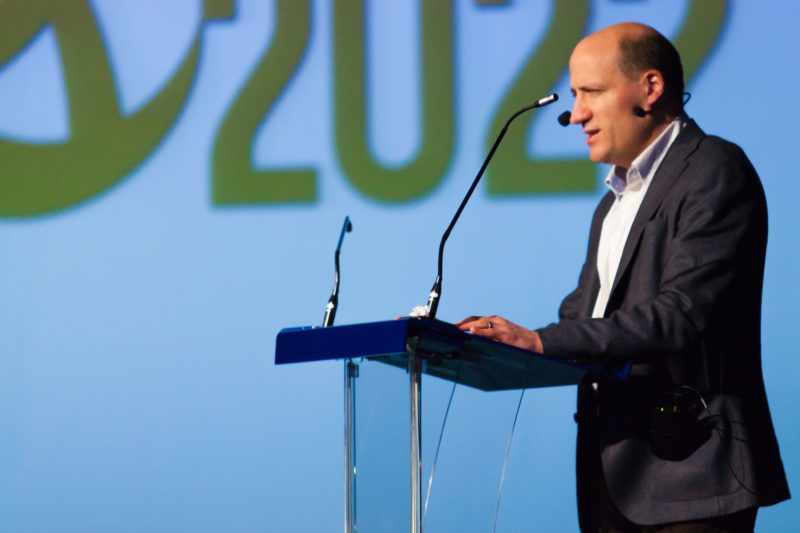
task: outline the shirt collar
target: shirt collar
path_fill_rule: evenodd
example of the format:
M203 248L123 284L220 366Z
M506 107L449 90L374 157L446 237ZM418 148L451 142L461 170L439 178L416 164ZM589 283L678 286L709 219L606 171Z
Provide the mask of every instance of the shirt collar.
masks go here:
M672 143L686 124L689 119L682 113L666 127L664 131L640 154L636 157L627 171L623 168L613 165L605 179L605 184L614 194L618 201L626 190L632 192L640 190L649 183Z

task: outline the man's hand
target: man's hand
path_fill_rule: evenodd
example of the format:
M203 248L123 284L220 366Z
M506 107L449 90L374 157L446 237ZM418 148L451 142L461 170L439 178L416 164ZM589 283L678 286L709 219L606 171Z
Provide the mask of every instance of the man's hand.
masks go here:
M540 337L536 331L527 329L498 316L485 317L481 316L470 316L454 324L465 331L524 349L542 353L544 352Z

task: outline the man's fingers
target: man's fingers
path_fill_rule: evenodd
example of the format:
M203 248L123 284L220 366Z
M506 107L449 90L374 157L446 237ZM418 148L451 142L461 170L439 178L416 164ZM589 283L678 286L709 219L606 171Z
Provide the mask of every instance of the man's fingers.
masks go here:
M488 335L485 330L495 330L499 327L505 325L506 321L500 317L495 315L491 316L470 316L454 324L462 330L480 334L484 336L490 336L495 339L496 334Z
M480 336L497 340L501 334L496 328L485 325L479 325L469 329L469 332L474 334Z
M454 325L462 329L469 329L469 327L473 325L473 323L482 319L483 317L473 315L463 319L460 321L455 323Z

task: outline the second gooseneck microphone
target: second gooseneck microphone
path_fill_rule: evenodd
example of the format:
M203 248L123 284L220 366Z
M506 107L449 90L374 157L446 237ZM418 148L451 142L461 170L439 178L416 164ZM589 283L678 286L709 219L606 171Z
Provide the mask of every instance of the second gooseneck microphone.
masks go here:
M333 290L326 307L323 323L323 327L328 327L333 325L338 304L338 295L340 280L340 271L339 258L345 233L352 231L352 224L348 216L346 216L343 225L334 257L335 263L335 281Z
M426 316L431 319L435 319L442 290L443 256L444 246L452 230L480 180L512 121L522 114L532 109L548 105L558 100L558 94L553 93L513 113L503 126L482 165L449 225L444 233L439 246L437 275L429 296L426 308Z

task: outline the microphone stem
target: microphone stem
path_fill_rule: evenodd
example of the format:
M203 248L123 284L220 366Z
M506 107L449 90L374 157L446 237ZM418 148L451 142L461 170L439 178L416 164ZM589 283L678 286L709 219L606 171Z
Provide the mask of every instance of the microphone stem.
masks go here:
M334 287L326 307L323 323L323 327L328 327L333 325L338 304L338 295L340 280L340 264L339 259L342 245L345 233L351 231L352 227L349 217L345 217L345 220L340 235L337 247L334 254L335 268L335 278Z
M329 327L333 325L335 319L336 309L338 306L338 292L340 280L339 267L339 250L335 254L335 280L334 287L330 296L326 309L323 322L323 327Z
M433 319L435 318L441 293L443 268L443 253L446 242L466 205L477 186L494 154L506 133L512 121L522 114L532 109L540 106L545 98L520 109L516 112L508 119L495 140L479 171L458 208L453 218L444 233L439 247L438 256L438 265L437 276L429 296L428 305L428 318ZM549 103L556 100L552 99L544 104Z

